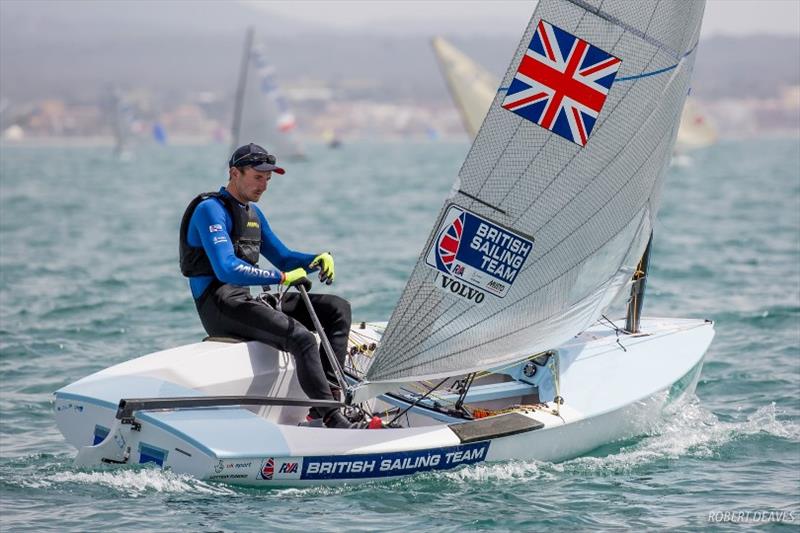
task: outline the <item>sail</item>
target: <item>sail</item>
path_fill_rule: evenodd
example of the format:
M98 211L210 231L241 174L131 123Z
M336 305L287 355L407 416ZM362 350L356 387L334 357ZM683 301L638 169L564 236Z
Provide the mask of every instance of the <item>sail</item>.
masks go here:
M680 122L680 126L675 147L675 152L683 152L712 145L717 141L717 133L716 129L711 122L699 103L691 97L687 97Z
M627 283L646 246L658 208L661 185L675 139L695 57L704 3L661 0L540 0L498 92L402 294L366 376L374 392L383 383L427 379L495 367L562 344L595 322Z
M278 86L274 66L268 62L262 46L254 45L250 49L246 70L242 98L238 128L234 127L233 147L253 142L265 147L270 153L274 153L280 158L304 156L304 151L296 136L296 119Z
M135 119L135 112L131 103L124 93L117 87L109 86L106 97L106 105L114 139L114 153L118 156L123 156L127 154L130 147L133 130L133 126Z
M463 121L465 128L471 139L475 137L497 92L499 80L484 68L456 48L442 37L435 37L432 41L432 47L449 90Z

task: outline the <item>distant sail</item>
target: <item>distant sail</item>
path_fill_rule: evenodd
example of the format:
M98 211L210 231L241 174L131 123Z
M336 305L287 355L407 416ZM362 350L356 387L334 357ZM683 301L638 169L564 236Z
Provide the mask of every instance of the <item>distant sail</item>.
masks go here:
M304 157L304 150L297 138L296 131L297 127L296 119L278 86L274 66L268 62L261 46L254 45L250 48L245 74L245 83L242 94L242 103L236 107L241 109L237 133L235 125L233 133L233 147L252 142L264 146L269 152L274 153L279 157Z
M717 141L718 135L716 129L708 117L703 111L699 103L691 97L687 97L681 118L675 149L679 153L712 145Z
M442 37L435 37L432 41L432 46L449 90L462 118L466 130L471 139L475 137L497 92L499 80L484 68L456 48Z
M627 283L646 246L659 204L661 185L673 147L693 65L704 6L704 2L540 0L491 107L397 305L366 377L370 383L429 379L498 366L562 344L595 322Z
M122 156L127 155L130 148L135 118L135 114L134 109L123 93L118 87L110 86L107 91L106 100L107 111L114 139L114 153L118 156Z

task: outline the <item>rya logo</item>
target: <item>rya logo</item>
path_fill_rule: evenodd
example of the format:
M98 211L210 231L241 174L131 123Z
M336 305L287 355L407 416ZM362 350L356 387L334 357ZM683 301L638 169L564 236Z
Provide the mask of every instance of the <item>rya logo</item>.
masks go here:
M292 474L298 472L298 463L294 462L288 462L282 464L279 470L279 473Z

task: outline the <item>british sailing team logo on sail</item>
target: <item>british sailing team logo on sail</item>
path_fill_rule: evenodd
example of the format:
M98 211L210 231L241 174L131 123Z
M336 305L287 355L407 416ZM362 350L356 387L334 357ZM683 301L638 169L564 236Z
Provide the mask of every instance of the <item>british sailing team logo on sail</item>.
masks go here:
M621 64L621 60L577 37L547 22L540 20L501 106L581 146L586 144Z
M515 233L459 206L452 204L448 208L437 232L436 237L426 255L426 264L442 274L436 284L444 290L476 303L481 303L487 293L503 298L508 293L533 247L533 241Z

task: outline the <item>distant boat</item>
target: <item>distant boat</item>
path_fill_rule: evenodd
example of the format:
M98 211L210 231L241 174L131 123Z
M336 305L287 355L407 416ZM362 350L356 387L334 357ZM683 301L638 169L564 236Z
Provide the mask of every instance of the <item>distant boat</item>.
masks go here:
M691 150L706 147L715 144L718 139L718 134L716 129L704 112L701 106L696 100L689 96L686 100L681 118L680 124L675 147L675 152L681 154Z
M270 152L282 158L305 158L305 152L296 135L296 119L278 86L275 74L275 68L267 60L262 47L254 44L254 30L250 27L247 31L232 128L232 150L241 145L252 142L264 146Z
M499 81L488 71L463 53L442 37L433 37L432 46L451 95L461 116L465 129L471 138L475 137L497 92Z
M110 123L114 139L114 144L113 153L118 157L122 159L127 159L131 157L131 144L135 115L133 107L126 99L120 88L111 86L108 90L106 98L106 103L108 119Z
M323 132L323 138L325 142L328 147L333 149L341 147L342 143L340 138L333 129L328 129Z

